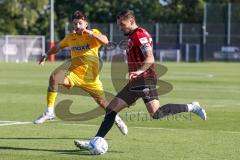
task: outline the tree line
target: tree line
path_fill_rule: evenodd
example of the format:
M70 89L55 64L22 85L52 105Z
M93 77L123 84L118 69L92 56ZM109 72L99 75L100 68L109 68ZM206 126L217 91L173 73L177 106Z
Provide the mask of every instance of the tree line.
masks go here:
M65 32L65 22L71 22L71 14L76 10L82 10L87 16L90 22L99 23L105 23L116 22L116 16L119 11L126 8L134 10L138 22L143 23L153 23L157 22L172 23L186 22L187 23L201 23L203 18L203 8L205 2L214 3L221 3L225 4L229 2L235 3L240 0L170 0L173 2L166 6L161 5L158 0L122 0L124 1L116 0L55 0L54 6L55 8L55 39L57 40L63 37ZM49 26L50 20L50 11L49 0L0 0L0 35L45 35L48 40L50 32Z

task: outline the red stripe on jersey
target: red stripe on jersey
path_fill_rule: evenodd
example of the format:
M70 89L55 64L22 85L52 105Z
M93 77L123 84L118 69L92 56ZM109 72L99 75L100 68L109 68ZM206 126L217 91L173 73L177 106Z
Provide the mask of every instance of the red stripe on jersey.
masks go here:
M128 52L128 69L129 73L132 72L136 71L141 68L142 65L145 60L145 57L140 48L144 45L146 44L151 46L153 49L153 46L152 39L150 35L145 29L141 28L137 28L129 35ZM144 78L151 77L156 77L154 66L153 64L149 69L144 72L140 77L146 77Z

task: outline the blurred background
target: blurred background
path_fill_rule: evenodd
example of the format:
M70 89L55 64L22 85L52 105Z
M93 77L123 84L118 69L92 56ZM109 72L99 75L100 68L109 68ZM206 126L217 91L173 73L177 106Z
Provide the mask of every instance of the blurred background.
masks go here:
M71 19L72 13L76 10L81 10L86 14L90 23L89 27L99 29L102 33L106 34L111 42L109 46L101 48L100 55L103 60L110 61L113 54L121 53L126 46L124 42L125 38L116 25L116 14L123 9L131 9L135 11L136 16L139 26L145 27L153 37L155 58L160 61L183 61L187 62L210 61L240 61L240 55L239 45L240 39L240 31L238 28L240 24L240 0L148 0L127 0L123 1L113 0L26 0L0 0L0 61L9 62L21 62L36 61L44 52L62 39L72 30ZM63 60L69 57L69 49L64 49L56 57L51 59L52 61L57 60Z

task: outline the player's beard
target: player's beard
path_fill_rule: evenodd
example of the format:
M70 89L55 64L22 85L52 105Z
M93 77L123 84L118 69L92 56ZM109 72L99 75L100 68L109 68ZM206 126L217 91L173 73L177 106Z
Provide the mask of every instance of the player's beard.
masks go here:
M125 31L124 34L124 36L129 36L131 32L130 29L129 31Z
M124 36L129 36L130 34L130 32L124 32Z
M82 30L78 28L76 28L75 31L77 34L81 34L82 32Z
M125 36L129 36L132 32L134 30L128 29L130 30L123 31L124 35Z
M131 30L129 29L127 30L122 30L122 31L124 35L125 36L129 36L131 32Z

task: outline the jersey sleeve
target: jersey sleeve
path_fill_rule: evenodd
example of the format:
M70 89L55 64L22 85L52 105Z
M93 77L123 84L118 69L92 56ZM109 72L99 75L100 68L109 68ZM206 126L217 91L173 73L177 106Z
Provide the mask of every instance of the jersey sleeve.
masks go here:
M145 31L138 33L137 36L137 42L136 42L138 47L142 50L141 51L144 55L148 53L148 52L153 50L152 38L151 37L149 33Z
M65 36L65 38L59 42L58 47L59 45L59 49L60 48L68 47L68 41L69 37L68 39L69 36L67 36L69 35Z

